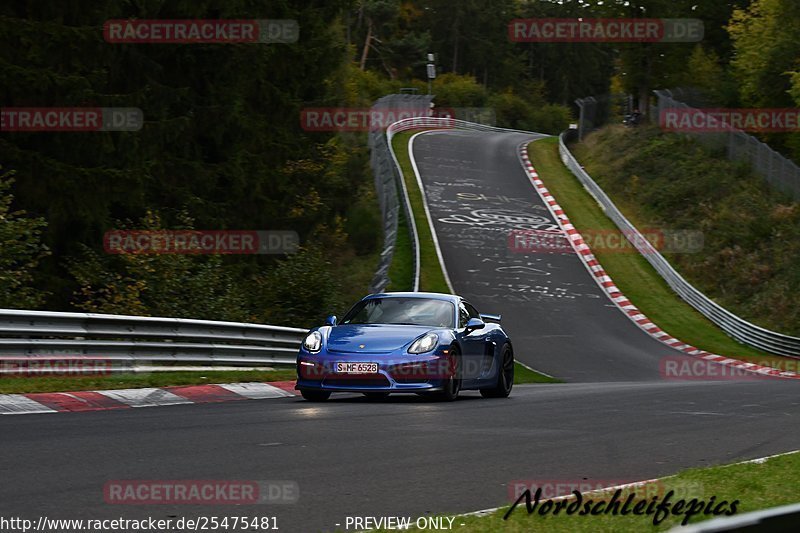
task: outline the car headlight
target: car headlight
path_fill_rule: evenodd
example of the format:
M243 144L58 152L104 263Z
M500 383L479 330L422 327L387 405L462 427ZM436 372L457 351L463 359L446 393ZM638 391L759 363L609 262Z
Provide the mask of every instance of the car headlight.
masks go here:
M303 346L307 351L312 352L316 352L320 351L321 347L321 334L317 331L313 331L305 338L303 342Z
M420 354L428 352L434 349L438 343L438 335L434 333L428 333L414 341L408 350L409 353L414 354Z

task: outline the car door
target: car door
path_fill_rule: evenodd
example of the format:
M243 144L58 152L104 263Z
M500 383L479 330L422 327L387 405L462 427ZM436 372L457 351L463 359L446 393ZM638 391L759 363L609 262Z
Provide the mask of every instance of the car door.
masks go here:
M496 349L496 343L492 340L492 336L489 332L488 323L486 328L474 332L473 335L479 334L482 341L480 348L481 352L480 363L480 377L485 378L490 374L493 361ZM463 303L469 314L469 318L478 318L483 320L476 308L469 303L465 301Z
M472 306L462 301L459 305L458 312L458 335L460 338L462 349L462 363L461 367L463 380L470 380L479 379L484 372L484 360L486 348L486 338L484 330L475 330L467 333L465 329L467 321L471 318L480 318L477 312Z

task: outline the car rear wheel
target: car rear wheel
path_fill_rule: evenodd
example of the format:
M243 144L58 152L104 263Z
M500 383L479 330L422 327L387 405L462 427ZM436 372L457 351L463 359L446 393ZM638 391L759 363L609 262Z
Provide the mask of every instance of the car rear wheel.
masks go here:
M363 393L365 397L371 400L382 400L388 398L389 394L390 393L384 392L365 392L367 393Z
M441 401L454 401L458 396L461 389L460 368L461 360L460 353L457 347L451 347L450 351L450 355L452 362L452 373L443 385L443 390L435 393L433 393L433 397Z
M500 355L501 366L498 373L497 384L491 388L480 389L481 395L486 398L505 398L509 396L513 386L514 376L514 367L515 363L513 353L509 345L505 344Z
M331 391L305 390L301 390L301 394L304 399L308 401L315 402L322 402L328 400L331 394Z

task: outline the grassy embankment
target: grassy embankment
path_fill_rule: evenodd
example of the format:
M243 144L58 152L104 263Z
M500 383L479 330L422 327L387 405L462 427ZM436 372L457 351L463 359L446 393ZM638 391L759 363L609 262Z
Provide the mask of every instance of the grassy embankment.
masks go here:
M686 470L674 476L663 478L660 482L649 485L662 502L665 493L672 488L677 493L671 500L673 504L684 495L688 503L694 496L708 504L713 495L715 506L723 501L732 502L738 499L737 514L798 502L800 482L800 452L768 459L763 462L717 466L708 468ZM563 510L557 515L540 515L537 508L534 514L527 515L524 501L514 511L507 521L502 518L508 510L508 506L486 516L457 516L453 522L453 530L463 533L521 533L531 531L544 531L556 533L665 531L681 523L683 515L668 517L656 527L653 523L654 515L622 515L604 514L596 516L565 515ZM716 517L701 514L689 518L689 525ZM641 489L643 494L648 494L646 489ZM584 503L588 496L584 494ZM413 528L409 531L419 531Z
M639 253L620 253L618 249L597 248L592 251L616 284L629 299L662 329L680 340L711 352L764 364L771 361L787 368L786 360L743 345L734 340L677 296L644 258ZM532 143L529 147L529 155L541 178L579 231L617 231L614 224L561 161L558 152L557 138L549 138ZM691 282L696 281L685 268L687 261L705 262L704 258L720 247L719 237L707 224L678 213L670 217L656 217L650 215L652 208L644 208L648 204L629 201L627 194L616 194L616 187L607 187L609 180L598 176L604 176L600 166L586 165L587 170L607 192L627 218L639 228L702 229L705 233L705 249L698 254L664 254ZM685 205L679 210L693 213L698 204L702 205L707 197L691 190L691 179L669 180L678 188L685 180L685 190L673 192L676 202ZM579 157L592 161L598 159L597 152L609 150L605 142L593 141L590 137L589 146L577 150ZM602 156L604 161L617 158L628 162L643 156L634 155L633 146L627 150L623 147L613 155ZM629 176L629 187L645 188L644 177ZM702 154L695 153L687 164L697 165ZM705 168L714 169L723 162L707 163ZM613 135L634 135L627 130ZM664 168L665 174L680 170ZM723 270L717 276L724 277L727 271ZM743 215L744 220L749 220L752 215ZM648 168L661 168L654 163ZM761 189L755 184L751 184L752 189ZM646 170L636 163L635 168ZM786 295L787 300L797 295ZM731 228L727 231L742 232ZM723 167L722 172L731 170Z

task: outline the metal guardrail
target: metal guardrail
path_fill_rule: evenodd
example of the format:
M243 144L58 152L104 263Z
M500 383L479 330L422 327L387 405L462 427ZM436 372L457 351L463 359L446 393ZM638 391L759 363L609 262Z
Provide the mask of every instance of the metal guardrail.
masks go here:
M122 362L130 361L256 363L294 363L300 343L307 330L298 328L230 322L85 313L70 313L0 309L0 359L26 359L82 356Z
M402 131L425 128L448 129L464 129L476 131L503 132L517 133L541 136L546 134L528 131L505 128L481 124L453 118L425 117L415 117L401 120L390 125L387 129L387 137L390 139L396 134Z
M630 241L678 295L737 341L755 348L776 354L791 357L800 357L800 338L794 337L769 330L751 323L726 310L688 283L627 219L594 180L585 171L570 152L565 143L566 131L559 136L559 151L563 162L573 173Z
M390 148L390 143L384 130L370 131L368 140L371 166L375 183L375 188L381 210L384 232L384 242L379 265L370 287L370 293L383 292L390 281L388 274L394 252L398 227L399 209L403 209L408 222L415 260L414 270L415 274L413 290L417 292L419 278L418 241L407 193L396 158ZM395 94L385 96L376 101L372 108L373 111L392 110L422 114L428 112L433 97L428 95ZM398 186L404 194L404 201L402 205L398 198Z

